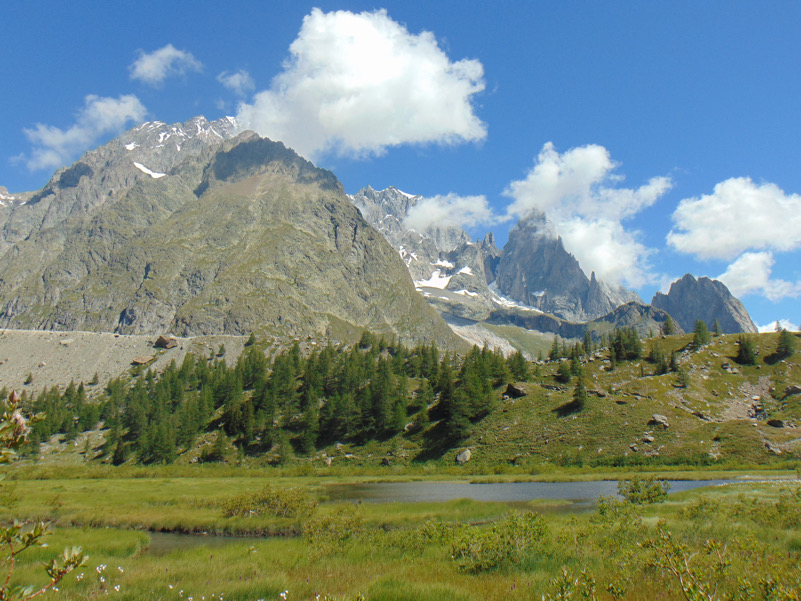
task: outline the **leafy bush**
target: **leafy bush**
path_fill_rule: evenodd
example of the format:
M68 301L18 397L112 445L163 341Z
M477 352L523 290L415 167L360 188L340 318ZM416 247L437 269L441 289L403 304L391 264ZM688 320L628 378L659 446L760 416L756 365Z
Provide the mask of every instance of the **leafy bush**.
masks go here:
M632 480L627 480L618 482L618 493L630 503L637 505L660 503L665 501L670 487L669 483L651 476L644 479L635 476Z
M549 537L549 531L543 517L533 512L513 513L495 523L489 528L473 527L463 527L455 531L451 543L451 555L461 570L469 572L481 572L519 564L533 552L543 549Z
M276 489L266 486L262 491L237 495L224 501L221 506L224 517L246 517L268 515L284 518L304 518L313 514L317 506L318 502L301 488L280 488Z

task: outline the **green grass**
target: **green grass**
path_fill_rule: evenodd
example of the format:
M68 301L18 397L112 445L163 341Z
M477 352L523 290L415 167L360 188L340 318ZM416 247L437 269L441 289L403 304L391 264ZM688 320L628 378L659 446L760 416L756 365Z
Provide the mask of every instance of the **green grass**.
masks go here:
M318 594L353 600L361 592L371 600L467 601L538 598L555 590L553 583L564 566L574 579L583 568L596 579L599 595L610 581L628 585L628 599L649 599L657 589L668 599L682 598L674 580L648 567L649 553L639 544L656 536L659 519L697 557L706 539L725 541L732 564L720 584L721 594L732 591L737 576L769 575L788 583L801 576L798 559L801 542L796 529L755 521L741 510L754 501L771 507L784 489L796 490L798 482L738 484L674 494L663 504L648 506L626 518L600 518L597 512L568 513L543 511L549 535L545 544L516 564L477 573L462 571L450 557L449 535L415 538L427 521L468 524L464 532L481 533L512 510L546 508L545 502L516 506L460 500L444 503L397 503L355 506L361 524L347 542L321 547L311 539L298 536L229 538L197 537L160 540L159 551L149 549L152 534L130 529L139 526L155 529L168 523L219 524L222 519L212 506L217 499L262 483L254 478L154 478L148 479L17 480L14 484L19 502L3 511L4 519L51 510L59 520L69 521L71 515L96 514L95 524L82 527L58 527L47 548L28 550L15 573L15 581L44 585L46 581L38 565L67 545L79 544L90 557L88 565L68 576L51 599L99 599L108 593L125 600L166 599L276 599L287 589L289 599L313 599ZM325 484L313 478L289 478L271 482L276 486L299 486L318 496ZM687 510L698 505L700 498L717 505L712 517L690 517ZM318 515L337 519L349 505L330 503L319 506ZM801 516L801 501L788 507L788 516ZM232 518L230 531L248 532L242 522ZM715 520L715 515L736 517ZM124 528L109 528L112 521ZM51 499L56 494L61 505Z

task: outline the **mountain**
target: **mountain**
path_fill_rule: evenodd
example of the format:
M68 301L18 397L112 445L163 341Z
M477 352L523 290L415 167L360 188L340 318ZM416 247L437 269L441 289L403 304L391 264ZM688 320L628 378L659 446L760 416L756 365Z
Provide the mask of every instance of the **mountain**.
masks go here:
M464 229L447 226L433 226L421 232L409 227L406 222L410 210L423 200L422 196L408 194L393 187L377 191L368 186L351 196L351 200L368 222L381 233L399 253L414 281L418 291L440 312L462 318L481 321L487 318L494 307L488 284L491 280L485 270L485 260L490 251L482 245L474 243Z
M130 334L171 332L177 335L240 334L256 331L287 337L309 336L339 340L358 338L364 328L410 341L430 341L449 347L461 344L444 322L416 291L405 265L394 249L359 214L332 173L318 168L282 145L246 131L237 135L233 119L209 122L200 116L183 124L146 123L89 153L67 169L59 170L41 191L22 195L0 208L0 325L7 328L108 331Z
M588 278L575 258L567 252L544 214L532 213L517 223L502 250L497 247L492 232L474 243L465 231L457 227L430 227L422 232L409 226L408 216L424 197L405 193L394 187L379 191L367 186L349 198L369 223L385 236L403 259L420 293L441 313L453 330L472 343L485 343L494 348L535 348L542 343L541 333L555 333L565 338L581 338L588 329L598 336L612 327L636 327L642 336L659 329L667 314L643 304L637 294L620 287L613 287L597 279L594 273Z
M496 284L498 291L510 299L571 321L590 321L605 315L619 306L629 302L642 302L636 294L621 287L612 287L598 280L593 272L588 279L575 258L567 252L544 213L535 211L520 220L512 230L496 269Z
M757 329L743 305L728 289L722 282L705 277L696 278L690 274L686 274L680 279L672 283L668 295L657 292L652 300L652 306L665 310L687 332L693 331L696 320L703 320L711 330L714 321L718 320L723 333L736 333L740 332L755 333Z

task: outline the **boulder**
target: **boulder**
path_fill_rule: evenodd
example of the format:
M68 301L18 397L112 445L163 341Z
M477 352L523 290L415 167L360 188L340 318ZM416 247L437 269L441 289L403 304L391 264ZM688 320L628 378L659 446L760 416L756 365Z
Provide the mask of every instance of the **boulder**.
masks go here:
M465 449L465 450L461 452L456 456L455 460L458 465L463 465L471 460L472 454L469 449Z
M145 365L149 363L153 360L153 356L138 356L133 358L132 363L134 365Z
M783 420L777 419L770 419L768 420L767 421L767 425L776 428L781 428L785 427L785 423Z
M176 339L171 336L169 337L162 335L157 338L154 344L155 347L160 348L169 349L177 347L178 343Z
M667 417L659 414L653 414L651 420L649 420L648 425L659 426L666 429L669 427L669 423Z
M799 394L801 394L801 386L797 385L791 385L786 388L785 393L784 392L785 397L788 396Z
M504 394L506 396L509 398L518 398L526 396L526 392L520 388L517 387L510 383L508 385Z
M643 435L642 442L645 443L653 443L655 442L655 438L654 437L649 435L645 435L644 437Z

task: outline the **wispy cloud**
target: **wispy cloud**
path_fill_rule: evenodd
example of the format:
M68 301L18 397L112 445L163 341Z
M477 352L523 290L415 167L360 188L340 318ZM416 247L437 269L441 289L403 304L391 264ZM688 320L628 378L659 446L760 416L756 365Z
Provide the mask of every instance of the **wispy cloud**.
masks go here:
M155 86L161 84L169 76L181 75L191 72L202 72L203 65L188 51L176 49L171 43L165 46L149 53L139 49L137 58L129 67L131 79L139 80L149 85Z
M243 70L234 72L230 72L224 71L217 76L217 80L225 87L240 96L244 96L256 89L253 79L247 71Z
M485 196L460 196L452 193L445 195L439 195L423 199L409 209L407 216L404 222L407 227L420 231L424 231L433 226L446 227L458 227L467 228L481 224L487 225L498 222Z
M286 61L283 72L273 79L270 89L257 93L251 103L240 104L238 117L243 126L265 136L282 141L303 155L312 158L326 152L363 156L380 154L389 147L408 143L431 143L450 144L484 139L487 127L474 113L471 97L484 89L483 68L478 60L451 61L430 31L414 34L390 18L385 10L355 14L347 11L325 12L315 8L304 20L299 34L290 47L291 58Z
M94 143L103 135L122 131L128 123L143 121L147 110L135 95L124 95L117 98L102 97L94 95L90 95L85 98L84 106L77 114L75 123L65 130L54 126L38 123L32 128L23 131L34 146L30 156L25 159L30 170L58 168L68 163Z

